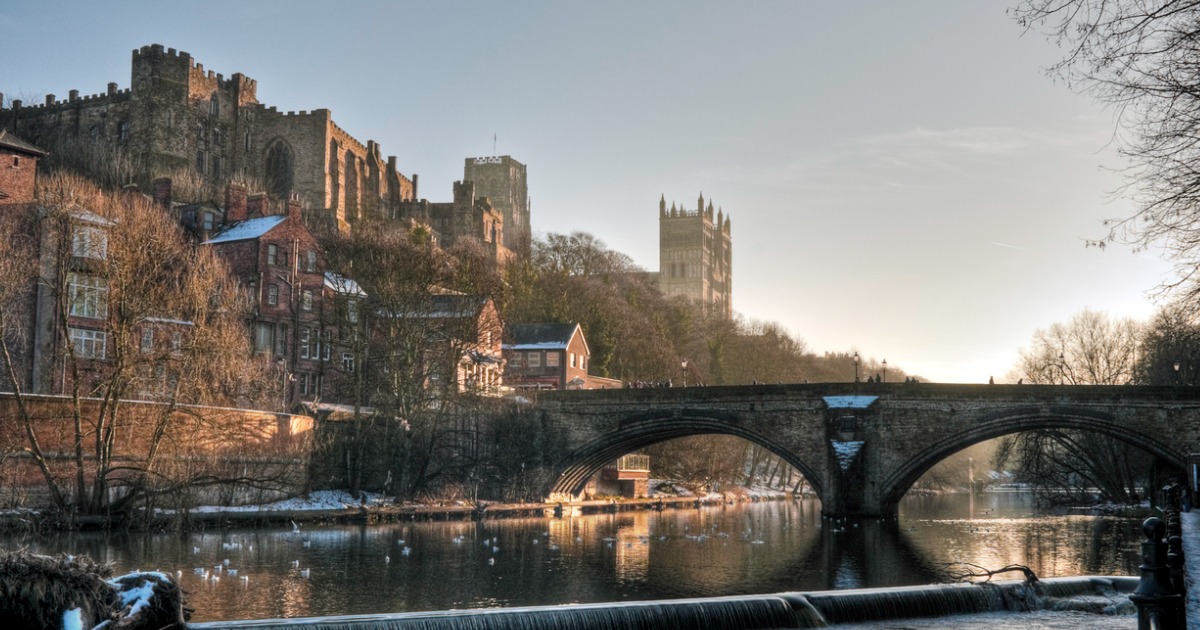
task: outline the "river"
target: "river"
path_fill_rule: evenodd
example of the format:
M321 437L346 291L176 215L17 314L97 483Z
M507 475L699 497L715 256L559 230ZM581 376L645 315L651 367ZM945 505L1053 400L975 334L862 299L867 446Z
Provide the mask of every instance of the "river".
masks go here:
M592 515L562 519L532 518L482 521L418 522L363 526L308 526L299 530L216 530L183 535L70 533L44 538L0 537L4 548L28 547L32 552L85 554L114 565L115 571L156 570L177 573L195 611L192 621L202 621L677 598L921 584L939 581L948 562L967 562L989 568L1024 563L1042 577L1082 575L1136 575L1139 561L1140 520L1083 514L1035 515L1029 495L992 493L974 497L963 495L912 496L903 500L898 521L836 522L820 518L819 504L811 500L748 503L712 508Z

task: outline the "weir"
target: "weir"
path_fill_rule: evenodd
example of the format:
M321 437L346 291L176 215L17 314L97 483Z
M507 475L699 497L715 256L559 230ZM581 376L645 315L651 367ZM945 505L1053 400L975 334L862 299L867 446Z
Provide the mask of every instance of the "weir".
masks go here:
M389 614L215 622L189 624L189 629L206 630L241 628L260 630L581 630L671 628L677 630L741 630L827 627L831 625L896 619L1010 611L1015 612L1068 609L1117 614L1133 614L1127 595L1137 588L1137 577L1094 577L1051 578L1034 582L1014 581L741 596L695 599Z

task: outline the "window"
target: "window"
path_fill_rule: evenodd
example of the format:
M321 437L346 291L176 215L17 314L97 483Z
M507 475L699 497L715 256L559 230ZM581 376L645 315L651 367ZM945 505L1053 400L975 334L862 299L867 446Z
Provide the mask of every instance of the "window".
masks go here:
M347 312L347 320L351 323L357 323L359 315L358 310L358 305L357 300L351 299L346 302Z
M118 130L118 137L120 142L124 142L128 140L130 129L130 124L127 120L119 123Z
M177 355L181 353L183 344L183 336L182 332L176 331L172 333L170 347L172 355Z
M278 356L286 356L287 351L288 328L287 324L278 324L275 339L275 354Z
M205 211L203 215L203 223L202 223L204 231L210 231L214 229L215 223L215 215L213 212L209 212Z
M267 299L267 303L270 305L277 305L279 296L279 287L275 284L271 284L268 288Z
M210 102L210 115L214 117L219 115L220 109L219 103L218 96L216 92L214 92L211 97Z
M200 173L202 177L206 173L207 167L207 156L205 151L201 149L197 151L196 158L196 171Z
M103 260L107 258L108 235L103 229L89 226L76 226L72 234L72 255L76 257Z
M301 327L299 335L299 357L306 359L310 357L310 329L307 327Z
M107 336L105 332L85 329L69 328L69 334L74 353L77 358L104 359L106 355L106 346Z
M511 356L509 363L510 367L516 368L520 368L522 364L522 353L518 352L514 352Z
M98 142L102 131L101 126L97 124L98 125L92 125L89 129L89 133L91 142L94 143Z
M539 352L534 351L528 353L528 358L527 363L528 367L533 368L541 367L541 356Z
M221 131L219 127L214 127L211 134L213 144L219 146L223 146L223 136Z
M268 244L267 249L267 265L276 265L278 261L278 246L274 244Z
M212 177L215 179L219 179L221 176L221 170L222 162L221 157L216 155L212 158L211 163Z
M324 345L321 359L328 362L331 358L332 336L332 330L327 329L322 332L322 338Z
M269 322L259 322L255 325L254 348L255 352L267 353L272 350L274 343L274 325Z
M248 152L251 150L251 136L248 131L244 136L244 150Z
M342 366L344 371L348 373L353 373L355 368L354 363L354 355L351 353L342 353Z
M302 293L302 310L307 311L311 311L313 308L313 291L306 289Z
M573 353L569 353L569 367L571 368L575 368L576 366L576 355Z
M203 124L198 124L196 130L197 128L197 139L202 142L206 141L207 137L206 130Z
M154 330L151 328L145 328L142 332L140 346L141 353L149 353L153 351L153 344Z
M305 373L296 374L300 384L300 393L305 396L309 395L311 387L311 374L305 372Z
M306 253L306 265L305 270L308 272L315 272L317 265L317 255L316 251L312 250L308 250Z
M547 352L546 357L546 367L558 367L560 363L560 354L557 352Z
M107 315L108 291L106 280L98 277L73 272L68 274L68 287L70 310L72 316L78 317L104 319Z

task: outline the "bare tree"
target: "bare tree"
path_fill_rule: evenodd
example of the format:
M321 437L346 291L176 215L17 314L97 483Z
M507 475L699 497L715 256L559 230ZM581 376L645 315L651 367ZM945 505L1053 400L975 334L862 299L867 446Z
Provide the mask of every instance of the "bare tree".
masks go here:
M1012 462L1022 480L1062 493L1056 496L1075 501L1081 500L1088 489L1094 488L1111 501L1130 502L1138 495L1137 489L1146 483L1145 473L1151 469L1150 456L1134 445L1094 433L1061 429L1045 429L1001 437L993 462L994 468L1003 469ZM1044 384L1101 385L1126 384L1132 382L1141 326L1131 319L1115 319L1096 311L1085 309L1066 323L1057 323L1034 334L1031 347L1022 350L1014 374L1028 383Z
M1119 150L1129 161L1126 177L1138 206L1133 215L1108 221L1109 235L1095 243L1101 246L1113 241L1128 242L1142 248L1161 245L1176 263L1180 279L1165 288L1180 289L1193 298L1200 294L1200 123L1200 95L1195 88L1200 79L1200 3L1195 0L1024 0L1011 13L1024 28L1044 33L1066 50L1065 56L1049 72L1114 109L1118 122L1116 139Z
M41 181L36 218L20 238L3 240L3 260L36 254L37 334L44 338L41 366L31 364L18 336L2 334L4 363L14 390L17 420L25 427L27 446L44 477L56 508L88 514L120 513L138 504L149 507L157 496L186 494L189 488L226 482L254 486L274 485L287 467L277 462L259 467L245 452L265 443L266 426L219 407L251 406L262 400L256 384L264 382L265 364L251 357L244 322L247 299L209 250L191 246L169 216L137 194L106 193L80 177L58 173ZM36 379L43 384L39 392L65 394L65 408L48 417L32 408L25 385ZM47 450L65 447L70 456L67 463L50 458ZM221 470L228 458L242 460L234 474ZM0 318L4 333L21 328L5 315Z

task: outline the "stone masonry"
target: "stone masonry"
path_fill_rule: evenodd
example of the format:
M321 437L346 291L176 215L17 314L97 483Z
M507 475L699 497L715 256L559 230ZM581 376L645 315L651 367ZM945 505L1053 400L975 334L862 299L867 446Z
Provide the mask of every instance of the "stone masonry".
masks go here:
M594 473L622 455L661 441L698 434L727 434L741 437L769 449L802 472L822 499L823 511L828 516L894 517L900 499L922 474L949 455L978 442L1017 432L1042 428L1070 428L1098 432L1139 446L1169 467L1185 470L1189 454L1200 450L1200 390L1182 387L898 384L828 384L574 391L545 393L537 401L555 451L544 454L554 481L545 491L552 500L571 500Z

